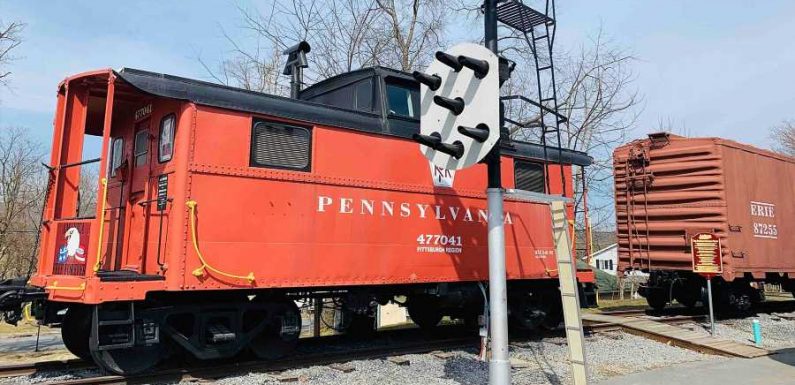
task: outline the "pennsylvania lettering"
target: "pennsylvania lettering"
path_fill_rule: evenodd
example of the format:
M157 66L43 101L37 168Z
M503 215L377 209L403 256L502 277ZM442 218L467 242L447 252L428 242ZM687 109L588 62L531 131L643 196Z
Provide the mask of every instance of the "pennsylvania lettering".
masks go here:
M406 218L416 216L429 219L484 223L488 223L488 210L456 206L431 205L419 203L384 201L348 198L335 198L328 196L318 196L317 203L317 212L331 212L349 215L363 215ZM510 212L504 212L504 224L513 224Z

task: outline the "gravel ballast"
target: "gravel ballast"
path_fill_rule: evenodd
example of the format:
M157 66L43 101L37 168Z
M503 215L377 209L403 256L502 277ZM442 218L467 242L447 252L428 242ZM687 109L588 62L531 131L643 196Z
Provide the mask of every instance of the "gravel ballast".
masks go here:
M284 379L291 379L303 384L376 384L381 385L484 384L488 382L488 363L477 360L476 350L455 350L449 358L439 358L432 354L416 354L403 356L410 361L410 365L400 365L381 359L354 361L348 363L356 369L347 373L324 366L320 366L291 370L276 374L254 373L220 379L219 383L228 385L257 384L279 384ZM619 375L642 371L684 362L722 359L651 341L621 332L612 332L589 337L586 340L587 357L591 370L590 380L596 381ZM567 344L564 337L547 337L543 339L512 343L511 358L515 367L513 371L513 384L570 384Z

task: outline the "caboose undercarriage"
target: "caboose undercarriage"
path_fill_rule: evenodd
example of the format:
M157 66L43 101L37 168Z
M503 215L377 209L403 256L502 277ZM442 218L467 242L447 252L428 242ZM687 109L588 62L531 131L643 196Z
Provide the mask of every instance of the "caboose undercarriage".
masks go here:
M406 307L411 318L422 330L431 331L438 327L443 317L460 320L474 332L479 326L479 316L485 312L484 301L485 287L478 283L439 283L439 284L345 287L188 292L151 292L144 301L108 302L96 305L50 301L40 296L45 292L35 288L7 285L0 293L16 293L14 302L8 294L0 304L7 321L18 321L21 311L22 299L33 300L32 313L42 325L60 326L64 344L69 351L82 359L94 362L104 370L120 374L138 373L151 368L167 357L182 354L201 360L228 358L248 351L259 359L277 359L290 354L297 345L302 328L302 317L296 302L312 299L328 299L340 310L341 320L333 327L343 334L362 337L374 333L377 306L393 302ZM513 330L531 331L540 328L554 328L560 323L562 315L559 294L555 281L513 280L508 285L510 325ZM593 283L580 284L582 306L594 306L595 295Z

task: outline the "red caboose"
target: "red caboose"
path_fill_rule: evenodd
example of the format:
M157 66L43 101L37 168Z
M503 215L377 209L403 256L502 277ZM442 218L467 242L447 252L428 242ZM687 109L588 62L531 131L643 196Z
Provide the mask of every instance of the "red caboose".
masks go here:
M93 71L69 77L59 86L49 183L37 272L28 282L37 291L5 290L0 306L15 312L21 299L36 297L37 317L45 324L61 323L66 346L74 353L116 373L130 373L150 368L173 346L203 359L231 356L246 348L265 359L284 355L296 344L301 324L295 298L335 297L351 328L372 328L373 308L402 296L414 321L424 328L434 327L444 315L472 322L484 308L479 283L487 280L485 165L457 172L434 168L421 154L411 136L419 130L419 86L408 74L384 68L368 68L331 78L302 91L298 100L132 69ZM557 321L560 313L549 206L510 198L505 204L507 274L512 323L528 328ZM586 166L591 160L586 154L572 151L545 151L541 145L513 141L503 148L502 181L507 187L560 195L563 175L570 181L572 165ZM79 187L91 162L98 163L96 208L85 210L87 192ZM97 159L84 158L91 136L102 145ZM591 274L581 273L581 282L593 282Z

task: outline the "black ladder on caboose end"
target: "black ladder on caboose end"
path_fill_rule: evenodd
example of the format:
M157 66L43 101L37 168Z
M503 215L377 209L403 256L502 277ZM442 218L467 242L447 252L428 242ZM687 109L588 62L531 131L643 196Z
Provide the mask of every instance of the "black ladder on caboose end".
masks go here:
M539 117L534 126L541 126L540 142L543 148L546 192L550 194L549 161L549 149L548 138L550 134L555 134L558 157L558 163L563 163L563 157L561 131L561 124L567 122L566 118L559 113L559 106L554 68L553 49L556 29L554 0L545 0L544 13L527 6L520 0L509 0L498 3L498 20L523 33L531 50L535 67L538 100L537 102L522 98L523 100L536 106L539 110ZM567 186L564 171L560 166L562 193L565 197L567 190ZM516 97L509 97L503 99L516 99Z

